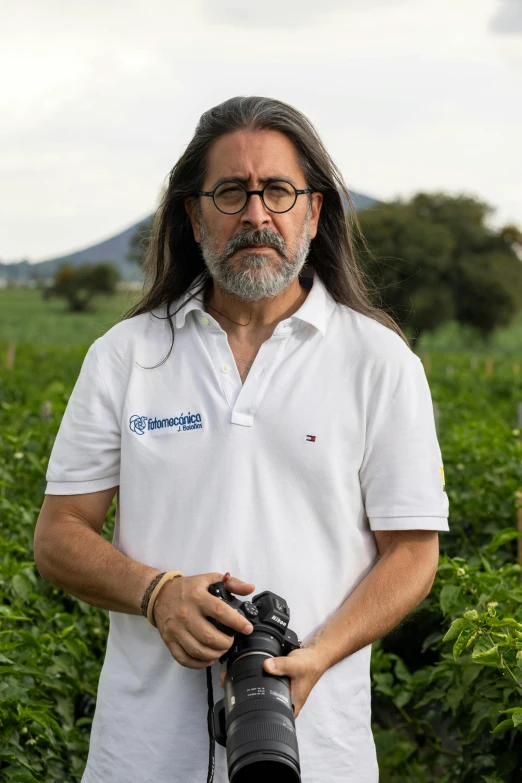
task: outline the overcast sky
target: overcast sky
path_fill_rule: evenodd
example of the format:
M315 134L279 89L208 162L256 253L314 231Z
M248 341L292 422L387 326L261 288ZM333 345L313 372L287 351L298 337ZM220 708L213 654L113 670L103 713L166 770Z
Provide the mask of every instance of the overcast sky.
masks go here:
M471 193L496 207L495 223L515 222L522 227L522 0L263 0L257 4L239 0L108 0L0 0L1 22L0 39L0 260L28 258L34 262L76 250L112 236L153 211L166 176L190 139L201 112L229 97L241 94L267 95L293 104L311 118L351 188L381 199L408 197L420 189Z

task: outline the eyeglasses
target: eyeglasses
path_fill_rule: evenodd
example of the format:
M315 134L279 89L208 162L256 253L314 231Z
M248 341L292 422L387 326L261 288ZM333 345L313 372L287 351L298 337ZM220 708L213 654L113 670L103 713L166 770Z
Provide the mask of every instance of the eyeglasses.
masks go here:
M252 190L248 191L242 183L235 181L228 181L220 183L212 192L198 192L197 195L212 197L216 208L224 214L235 214L242 211L246 206L251 195L259 195L266 209L275 213L284 213L292 209L296 202L298 195L313 193L310 188L297 190L291 183L284 180L273 180L266 183L262 190Z

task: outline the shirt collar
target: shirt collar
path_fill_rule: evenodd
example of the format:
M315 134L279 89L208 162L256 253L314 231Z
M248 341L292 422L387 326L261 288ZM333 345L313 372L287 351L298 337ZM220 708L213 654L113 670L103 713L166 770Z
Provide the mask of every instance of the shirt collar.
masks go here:
M306 299L301 307L286 321L292 323L295 319L312 325L324 336L326 334L327 322L336 304L324 285L316 270L313 270L313 283ZM177 304L179 309L175 316L175 325L178 330L184 326L187 314L194 309L206 313L207 317L212 318L205 310L202 290L197 296L190 298L194 291L201 285L204 276L199 276L187 292L182 295Z

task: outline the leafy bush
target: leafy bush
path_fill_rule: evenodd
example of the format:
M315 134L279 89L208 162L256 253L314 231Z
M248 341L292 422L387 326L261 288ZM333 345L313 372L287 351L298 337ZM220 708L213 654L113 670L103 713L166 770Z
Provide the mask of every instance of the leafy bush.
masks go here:
M520 566L516 563L515 494L521 488L522 440L516 426L516 404L522 401L522 377L513 374L511 360L496 361L494 376L485 376L482 362L471 368L469 357L434 357L429 382L440 410L440 438L450 502L450 534L441 534L441 560L432 593L411 617L373 648L374 731L379 754L382 783L516 783L522 767L521 708L522 591ZM107 613L65 594L40 577L32 560L33 531L44 494L47 459L86 348L41 348L19 344L13 369L0 376L0 779L15 783L78 783L85 765L90 727L108 628ZM103 535L112 539L113 505ZM6 353L0 347L0 363L4 366Z
M491 783L513 783L519 779L522 757L519 716L522 705L522 672L520 659L522 614L521 566L516 562L518 533L515 527L517 491L521 490L522 440L516 425L517 404L522 400L520 378L512 372L509 362L498 363L494 376L485 376L482 363L471 370L469 357L435 357L429 386L440 410L439 434L450 502L450 533L440 537L442 555L432 593L404 623L374 647L372 665L374 704L374 729L380 762L382 783L443 783L487 781Z
M46 467L53 440L86 349L37 349L20 345L13 370L0 376L0 514L1 521L0 552L0 780L24 783L74 783L80 780L85 764L97 686L108 628L108 614L63 592L40 577L32 558L33 532L43 497ZM104 536L111 538L115 508L111 508Z
M516 535L513 529L499 533L481 557L481 562L473 564L461 558L442 556L433 592L424 609L443 616L438 630L422 642L424 647L436 646L440 651L438 663L410 672L401 658L376 644L373 657L374 692L382 706L377 711L382 724L375 727L382 765L386 771L382 781L405 781L414 769L412 780L474 783L492 773L505 783L517 780L522 763L522 589L520 581L522 568L519 564L505 564L493 569L487 556L494 555L500 542ZM451 626L442 638L442 629L451 622ZM437 770L437 776L432 778L430 770Z

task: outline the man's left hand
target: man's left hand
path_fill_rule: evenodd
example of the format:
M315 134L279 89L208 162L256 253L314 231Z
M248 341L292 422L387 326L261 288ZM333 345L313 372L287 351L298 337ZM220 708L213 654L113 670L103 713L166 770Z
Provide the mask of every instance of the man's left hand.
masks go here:
M287 656L266 659L263 665L264 671L277 676L285 676L290 678L290 690L294 703L294 718L297 718L312 689L326 670L325 665L314 650L304 647L294 650ZM223 686L226 672L222 671L219 683ZM270 663L274 666L274 670L270 670Z

